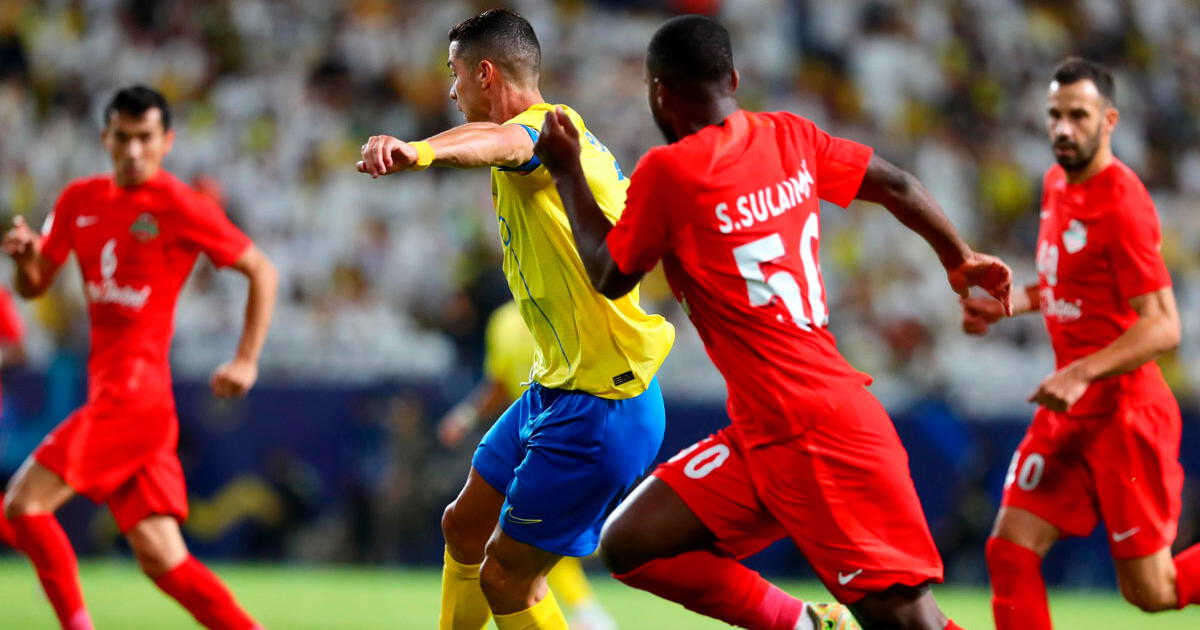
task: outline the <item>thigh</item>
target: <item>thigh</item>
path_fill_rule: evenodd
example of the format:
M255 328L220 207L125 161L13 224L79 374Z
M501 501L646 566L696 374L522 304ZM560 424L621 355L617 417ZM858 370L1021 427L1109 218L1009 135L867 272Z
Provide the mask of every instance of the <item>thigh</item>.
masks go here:
M127 481L108 496L106 503L122 533L129 533L136 525L151 516L162 516L176 525L186 521L189 513L188 508L186 484L178 456L173 451L157 453Z
M542 390L544 409L523 431L525 454L505 492L506 501L500 517L501 528L508 536L551 553L564 556L586 556L595 552L604 519L651 463L660 443L664 424L661 395L655 382L651 389L632 399L610 400L574 392L565 393Z
M642 482L616 509L607 520L603 529L600 546L600 554L609 570L616 575L624 575L652 560L671 557L690 551L713 548L717 537L674 489L655 474Z
M4 499L4 509L9 518L24 515L54 512L75 494L74 490L57 474L36 461L33 457L28 457L10 481Z
M748 457L752 477L764 504L808 559L821 580L839 601L850 604L870 593L879 593L896 586L913 587L942 580L943 568L911 479L906 453L885 410L865 389L861 389L828 412L814 411L818 416L803 436L782 443L755 448Z
M760 499L746 462L745 455L731 427L726 428L683 450L655 470L654 478L680 500L686 509L709 532L716 547L732 556L740 559L756 553L787 534L767 510ZM667 525L666 521L685 521L680 510L653 510L648 506L638 511L645 515L646 525ZM648 505L653 496L643 499L636 494L632 497ZM663 545L664 551L673 552L669 539ZM658 537L654 532L646 532L646 537ZM655 487L642 484L649 491ZM691 549L679 549L677 553Z
M1144 557L1171 546L1175 539L1180 512L1184 476L1179 460L1182 421L1174 399L1128 409L1119 414L1097 438L1088 454L1089 467L1094 481L1100 509L1108 531L1110 548L1114 559L1131 559Z
M1100 517L1093 482L1084 454L1089 446L1089 431L1062 415L1039 408L1023 440L1014 453L1005 479L1001 508L1019 508L1047 522L1066 536L1086 536L1094 529Z

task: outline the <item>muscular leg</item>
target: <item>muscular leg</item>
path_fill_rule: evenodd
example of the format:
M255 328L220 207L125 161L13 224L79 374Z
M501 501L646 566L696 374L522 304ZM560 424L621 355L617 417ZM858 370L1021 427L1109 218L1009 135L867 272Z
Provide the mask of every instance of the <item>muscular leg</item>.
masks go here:
M716 549L714 536L669 485L651 476L609 517L602 534L601 556L616 578L629 585L678 603L693 611L741 627L788 630L799 627L805 615L805 604L785 593L748 568Z
M1045 584L1040 567L1042 558L1061 536L1061 532L1048 521L1025 509L1013 507L1002 507L987 546L986 555L993 592L993 611L997 630L1048 630L1052 627Z
M883 592L870 594L849 606L861 626L866 630L898 629L913 630L942 630L947 627L948 619L938 606L928 586L911 587L907 586L896 586Z
M561 556L540 549L534 546L515 540L496 527L487 545L480 573L480 585L494 614L498 616L511 614L531 608L545 597L548 591L545 577L559 560Z
M74 630L90 629L92 626L85 607L78 578L77 559L68 539L52 513L75 494L62 478L29 457L10 482L4 504L4 513L10 524L17 547L29 557L63 628Z
M439 630L481 630L492 614L480 585L480 566L484 559L485 548L498 520L504 496L484 480L473 467L469 473L467 481L458 497L445 509L441 525L446 544L442 584Z
M153 580L158 587L188 610L201 625L214 630L249 630L260 627L239 605L225 585L210 570L189 554L177 522L172 516L152 515L138 522L125 534L144 573Z
M1179 604L1176 587L1177 567L1171 556L1169 548L1165 547L1150 555L1129 559L1115 559L1115 563L1120 591L1126 600L1146 612L1157 612L1177 609Z

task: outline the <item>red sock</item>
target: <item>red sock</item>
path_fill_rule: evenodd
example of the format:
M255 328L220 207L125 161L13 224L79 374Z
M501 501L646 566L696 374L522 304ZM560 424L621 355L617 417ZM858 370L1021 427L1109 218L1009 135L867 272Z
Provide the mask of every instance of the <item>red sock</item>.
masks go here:
M765 580L758 574L732 559L706 551L694 551L670 558L653 560L624 575L614 575L617 579L633 587L648 591L666 599L679 603L690 610L741 627L762 630L793 630L804 611L804 604Z
M46 594L52 605L63 628L73 630L90 630L92 626L87 614L80 587L76 555L68 539L53 514L45 513L15 517L10 523L17 546L23 551L33 564Z
M0 543L10 547L17 548L17 544L15 540L15 536L7 519L3 513L3 509L0 509ZM0 506L2 506L5 498L4 493L0 492Z
M250 630L260 627L238 604L231 593L219 578L191 555L184 562L154 580L155 584L189 611L199 623L211 630Z
M1190 604L1200 603L1200 543L1185 550L1174 558L1174 562L1177 571L1176 586L1178 601L1178 608L1183 608Z
M948 620L944 630L966 630L960 626L952 620Z
M986 548L986 558L991 580L993 595L992 602L996 630L1051 630L1052 626L1045 584L1040 568L1041 558L1033 551L1009 541L993 537L988 540Z

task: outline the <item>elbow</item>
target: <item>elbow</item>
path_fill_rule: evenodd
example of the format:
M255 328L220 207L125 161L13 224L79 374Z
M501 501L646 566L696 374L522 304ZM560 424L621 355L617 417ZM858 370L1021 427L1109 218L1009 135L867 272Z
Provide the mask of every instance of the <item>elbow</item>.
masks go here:
M1173 318L1164 324L1163 329L1163 346L1161 352L1168 352L1176 349L1179 345L1181 341L1181 327L1178 318Z
M27 300L39 298L45 293L47 288L46 286L21 283L17 283L15 288L18 295L22 298Z
M607 284L608 285L597 287L597 290L606 298L610 300L616 300L628 294L632 287L614 286L612 282Z

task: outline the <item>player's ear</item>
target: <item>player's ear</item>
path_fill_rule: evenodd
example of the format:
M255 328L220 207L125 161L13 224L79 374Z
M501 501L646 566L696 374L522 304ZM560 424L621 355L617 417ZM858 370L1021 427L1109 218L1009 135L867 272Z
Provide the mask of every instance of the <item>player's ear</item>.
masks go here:
M1119 111L1117 108L1110 105L1105 108L1104 115L1104 121L1108 131L1111 132L1116 126L1119 120Z
M740 83L740 76L739 72L735 68L731 72L730 81L729 85L731 93L735 93Z
M175 137L175 128L170 128L165 131L164 136L164 149L163 153L164 155L170 151L173 145Z
M481 89L487 89L491 83L495 80L496 76L497 68L490 60L482 59L479 63L477 69L477 76Z

